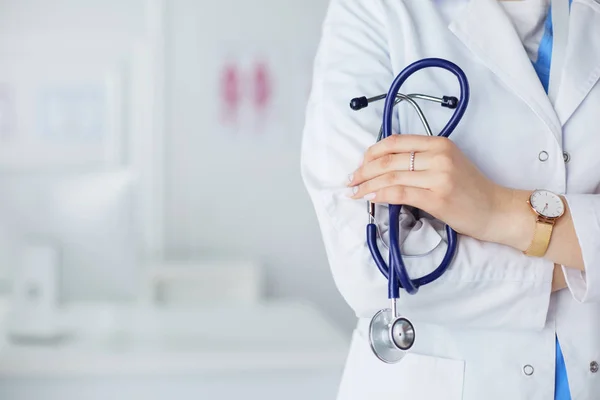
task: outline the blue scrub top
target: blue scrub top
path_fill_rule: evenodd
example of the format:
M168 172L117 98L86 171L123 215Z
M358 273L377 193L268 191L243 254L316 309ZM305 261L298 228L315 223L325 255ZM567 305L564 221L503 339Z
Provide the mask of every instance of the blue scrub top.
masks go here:
M545 24L545 30L538 52L538 59L533 65L535 70L539 77L546 92L548 92L552 54L553 41L552 14L550 8ZM558 337L556 339L555 395L555 400L571 400L570 392L566 368ZM569 0L570 6L573 0Z

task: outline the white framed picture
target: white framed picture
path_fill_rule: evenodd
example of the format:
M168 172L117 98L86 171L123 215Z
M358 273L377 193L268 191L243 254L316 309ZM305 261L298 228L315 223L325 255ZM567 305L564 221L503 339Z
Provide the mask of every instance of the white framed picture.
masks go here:
M121 52L103 52L63 47L49 55L48 49L21 49L17 52L0 48L0 56L4 62L0 66L0 171L65 168L73 167L82 168L101 167L119 164L125 157L126 128L125 101L128 60Z

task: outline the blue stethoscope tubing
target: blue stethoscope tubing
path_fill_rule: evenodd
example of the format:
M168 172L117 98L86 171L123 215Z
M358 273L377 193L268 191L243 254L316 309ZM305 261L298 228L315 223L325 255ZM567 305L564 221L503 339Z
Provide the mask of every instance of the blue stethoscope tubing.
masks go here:
M450 226L446 225L447 241L447 248L444 258L438 267L428 275L415 279L411 279L404 264L399 244L400 236L399 221L402 205L389 205L389 245L389 268L386 264L377 244L377 224L373 221L368 224L366 229L367 243L375 263L380 271L388 279L388 299L399 299L400 288L405 289L408 294L416 294L420 286L426 285L440 278L449 267L456 253L458 242L458 235ZM470 94L470 87L466 76L462 69L450 61L439 58L426 58L415 62L406 67L394 80L386 96L383 115L382 139L389 137L393 134L392 130L393 112L397 96L401 87L411 75L425 68L440 68L451 72L458 80L460 87L460 98L452 116L438 136L449 137L459 124L465 113L469 102Z

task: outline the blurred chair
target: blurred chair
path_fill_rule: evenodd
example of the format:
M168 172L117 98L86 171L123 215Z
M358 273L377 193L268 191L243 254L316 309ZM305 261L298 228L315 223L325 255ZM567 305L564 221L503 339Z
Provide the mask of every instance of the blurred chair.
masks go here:
M173 261L150 266L147 271L142 292L142 302L159 306L206 306L228 304L251 304L261 302L264 296L264 282L262 268L255 261L233 260L203 260L199 261Z

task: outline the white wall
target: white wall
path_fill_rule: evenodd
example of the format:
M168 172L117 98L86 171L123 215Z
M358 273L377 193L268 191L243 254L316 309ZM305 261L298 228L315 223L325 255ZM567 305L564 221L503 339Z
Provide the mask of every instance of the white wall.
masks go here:
M301 133L312 62L328 0L227 0L221 1L165 0L166 16L148 15L160 11L147 6L153 0L53 0L0 0L0 55L4 43L28 52L40 50L50 65L58 57L52 49L73 46L112 52L122 61L116 68L130 68L126 94L134 98L127 111L140 104L137 114L126 116L124 134L152 135L162 128L161 119L143 118L155 104L147 100L158 95L166 108L164 148L137 146L129 141L130 157L141 165L152 161L161 170L151 179L164 173L164 193L149 188L143 215L157 218L147 223L147 241L158 246L161 234L149 235L148 230L158 226L164 240L165 257L174 259L213 256L232 256L256 259L268 267L267 294L278 297L306 298L315 302L340 324L350 329L355 319L333 284L312 206L301 181L299 165ZM275 71L274 108L279 115L266 135L256 135L251 129L234 132L218 124L218 73L223 59L251 58L263 53ZM149 43L150 47L162 46L165 52L164 97L160 95L161 77L150 74L163 72L159 55L144 47L148 39L163 41L148 30L163 17L166 22L164 43ZM160 141L153 141L150 146L160 145Z
M123 39L136 37L145 32L146 26L144 7L145 0L127 0L111 1L89 0L56 0L50 1L28 0L0 0L0 33L4 35L14 35L23 38L40 34L45 35L62 35L67 36L72 40L78 40L83 41L100 36L105 38L108 33L117 36Z
M155 68L156 53L155 38L160 19L156 14L160 7L160 0L55 0L50 2L37 0L0 0L0 87L9 88L14 100L8 117L14 120L14 135L2 142L0 148L0 173L7 174L26 172L59 172L76 173L100 170L129 169L141 178L135 183L146 193L134 209L142 224L138 237L143 257L151 254L150 248L159 248L161 236L158 221L161 214L160 196L156 196L155 172L163 167L154 147L159 126L154 119L160 68ZM67 98L69 88L78 86L99 89L107 102L102 102L103 127L101 140L93 143L41 140L37 128L40 124L40 100L47 87L53 88L57 97ZM70 102L59 103L64 117L67 113L67 120L76 120L80 110ZM106 274L111 272L95 271Z
M289 0L231 0L217 1L177 0L168 2L167 33L166 132L165 219L166 256L174 258L214 255L254 256L268 267L268 290L271 295L307 298L316 302L337 322L348 328L353 324L353 315L341 298L333 284L312 206L301 181L299 166L301 134L306 97L313 57L317 45L328 0L308 0L300 2ZM245 132L232 133L218 124L218 75L220 63L224 58L251 57L254 52L265 52L276 70L275 107L283 116L272 131L263 136Z

